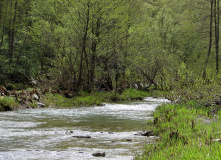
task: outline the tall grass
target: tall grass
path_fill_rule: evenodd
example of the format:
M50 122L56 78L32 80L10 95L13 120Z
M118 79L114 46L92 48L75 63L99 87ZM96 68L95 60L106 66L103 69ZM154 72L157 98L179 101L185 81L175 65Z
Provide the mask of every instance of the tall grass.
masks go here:
M216 116L212 117L207 113L210 109L205 107L199 106L194 102L189 102L186 104L171 104L163 105L158 108L154 114L154 118L156 123L155 126L151 126L155 133L159 135L159 139L156 143L145 146L144 154L136 157L137 160L142 160L146 159L157 160L161 159L163 160L170 159L174 160L181 159L185 160L194 159L201 159L199 160L208 159L221 159L221 148L220 144L221 134L221 111L218 112Z

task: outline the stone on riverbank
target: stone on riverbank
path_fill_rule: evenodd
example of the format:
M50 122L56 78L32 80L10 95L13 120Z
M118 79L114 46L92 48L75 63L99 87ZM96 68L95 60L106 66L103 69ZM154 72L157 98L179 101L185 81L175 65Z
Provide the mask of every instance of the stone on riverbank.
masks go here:
M71 137L78 138L91 138L91 136L87 136L89 135L85 136L73 136Z
M154 136L155 135L153 131L151 130L146 130L148 131L141 132L140 135L145 136Z
M93 156L98 157L105 157L105 152L96 152L92 154Z
M46 107L45 104L41 103L37 103L37 106L40 107Z

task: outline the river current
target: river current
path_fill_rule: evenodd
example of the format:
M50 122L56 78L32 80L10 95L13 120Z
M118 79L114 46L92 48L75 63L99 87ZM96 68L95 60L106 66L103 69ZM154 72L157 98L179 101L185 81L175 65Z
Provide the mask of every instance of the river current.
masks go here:
M28 109L8 112L0 112L0 160L83 160L92 159L125 160L131 160L137 154L142 153L143 145L151 141L153 137L146 137L137 135L138 132L146 129L147 121L148 119L152 119L152 114L156 107L169 101L164 98L150 98L148 97L141 101L114 103L108 103L103 106L77 107L67 108L57 108L53 107L45 108ZM91 153L98 152L106 152L106 157L94 157ZM80 137L89 137L91 138L78 138Z

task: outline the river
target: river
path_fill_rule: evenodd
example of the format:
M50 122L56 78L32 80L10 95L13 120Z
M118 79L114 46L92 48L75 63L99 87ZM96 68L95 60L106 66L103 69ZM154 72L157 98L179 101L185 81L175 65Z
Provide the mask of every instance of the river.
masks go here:
M163 103L168 102L168 100L161 98L150 98L148 97L141 101L114 103L108 103L103 106L77 107L69 108L57 108L53 107L45 108L28 109L8 112L0 112L0 160L66 160L106 159L111 160L128 160L133 159L134 155L142 152L144 144L152 140L151 137L147 137L136 135L138 132L146 129L146 124L147 120L152 118L151 116L156 107ZM105 157L95 157L91 154L98 151L107 153ZM89 136L92 138L78 138L74 136Z

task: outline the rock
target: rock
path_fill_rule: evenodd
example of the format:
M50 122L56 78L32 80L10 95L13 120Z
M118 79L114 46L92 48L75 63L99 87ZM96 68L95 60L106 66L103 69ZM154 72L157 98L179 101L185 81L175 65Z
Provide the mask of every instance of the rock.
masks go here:
M105 152L96 152L92 154L93 156L98 157L105 157Z
M70 130L71 131L66 131L65 135L66 134L72 134L74 132Z
M35 86L37 85L37 81L35 80L31 77L30 80L30 85Z
M33 94L31 95L32 99L33 99L37 101L39 100L39 98L37 94Z
M127 141L132 141L132 139L127 139Z
M0 95L2 96L7 95L5 96L10 96L11 94L4 86L0 86Z
M140 135L145 136L154 136L154 132L151 130L147 130L149 131L145 131L141 133L140 134Z
M73 136L71 137L78 138L91 138L91 136L87 136L89 135L85 136Z
M37 105L39 107L46 107L45 104L41 103L38 102Z
M147 138L154 139L159 139L159 137L155 136L150 136Z
M221 142L221 139L212 139L212 142Z
M97 106L105 106L105 104L103 103L98 103Z

